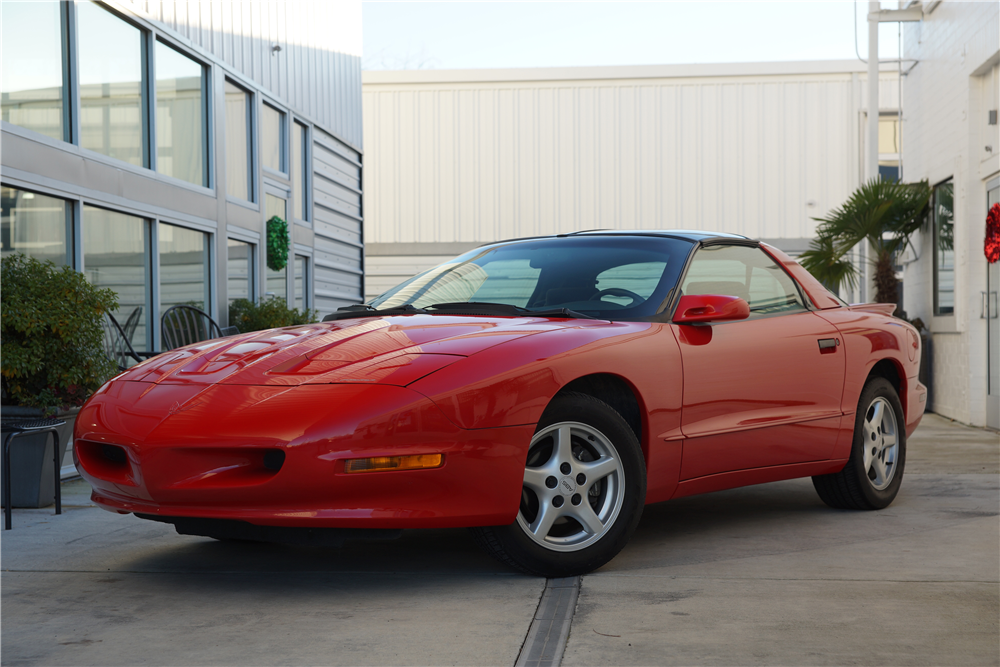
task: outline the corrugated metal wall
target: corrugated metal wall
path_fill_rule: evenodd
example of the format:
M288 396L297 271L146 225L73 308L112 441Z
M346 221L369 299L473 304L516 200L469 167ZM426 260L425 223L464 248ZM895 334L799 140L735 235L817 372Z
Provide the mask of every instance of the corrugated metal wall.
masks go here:
M360 2L351 0L332 0L328 2L260 0L241 2L199 0L118 0L119 6L163 25L241 73L301 114L331 131L352 147L361 149L363 140L360 121L361 82L360 77ZM271 53L273 43L282 47L278 53Z
M368 256L368 297L400 281L410 269L425 269L445 254L433 246L450 242L483 243L501 239L596 228L641 229L666 228L709 229L768 239L788 239L797 247L813 236L817 218L841 203L859 183L862 151L860 125L865 104L864 64L857 62L767 64L537 70L366 72L364 78L365 185ZM880 107L898 108L896 73L881 74Z
M337 307L360 302L363 296L363 267L362 202L361 182L362 176L361 154L319 129L314 132L313 153L313 203L315 307L323 314L335 311Z

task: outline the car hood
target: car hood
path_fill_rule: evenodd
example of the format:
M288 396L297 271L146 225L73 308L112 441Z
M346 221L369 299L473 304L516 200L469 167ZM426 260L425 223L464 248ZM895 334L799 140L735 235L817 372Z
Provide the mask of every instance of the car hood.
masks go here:
M122 380L153 383L187 384L291 385L354 382L389 384L404 386L464 357L517 338L580 325L580 320L527 317L487 317L428 315L402 316L353 319L276 329L211 340L167 352L134 367L117 378Z

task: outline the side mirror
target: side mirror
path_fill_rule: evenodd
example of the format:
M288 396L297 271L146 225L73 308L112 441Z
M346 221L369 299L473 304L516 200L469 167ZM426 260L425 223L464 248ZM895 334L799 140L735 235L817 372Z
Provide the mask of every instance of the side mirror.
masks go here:
M680 298L673 320L674 323L683 324L689 324L722 321L742 320L748 318L750 313L748 303L742 299L734 296L716 295L688 295Z

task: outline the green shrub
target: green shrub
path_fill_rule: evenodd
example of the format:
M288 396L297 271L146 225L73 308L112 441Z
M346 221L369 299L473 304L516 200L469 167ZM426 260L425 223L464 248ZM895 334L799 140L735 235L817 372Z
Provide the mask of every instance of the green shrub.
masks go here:
M229 305L229 324L237 327L241 333L264 330L274 328L305 324L316 322L318 318L318 311L309 309L299 310L295 308L289 308L283 298L272 298L256 304L246 299L236 299Z
M6 403L41 409L47 415L62 409L80 405L109 378L117 373L117 367L104 351L103 313L117 309L118 297L113 290L96 288L87 281L83 274L68 267L57 268L54 264L15 253L2 259L2 295L0 299L0 335L2 339L2 385Z

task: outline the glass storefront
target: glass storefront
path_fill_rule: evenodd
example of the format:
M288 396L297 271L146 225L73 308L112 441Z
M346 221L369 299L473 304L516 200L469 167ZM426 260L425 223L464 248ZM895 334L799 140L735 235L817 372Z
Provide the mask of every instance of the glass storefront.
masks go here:
M64 113L65 85L63 72L62 17L61 3L53 1L32 2L3 2L0 6L0 52L3 120L59 140L65 140Z
M206 160L207 146L205 126L204 66L157 41L155 53L156 87L156 134L157 146L156 167L158 172L199 185L206 185Z
M78 2L76 6L77 10L79 62L81 146L137 166L145 166L146 158L144 150L142 76L142 35L139 29L91 2Z
M84 262L84 273L88 280L97 287L113 289L119 295L119 308L113 314L121 326L129 333L127 323L134 323L130 341L137 350L147 350L150 340L148 329L149 304L150 300L149 279L150 272L146 247L147 222L142 218L91 206L84 206L82 226Z
M1 187L0 192L2 208L2 256L17 252L45 261L50 261L57 265L70 265L68 240L69 208L64 200L10 187Z

